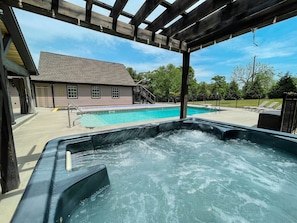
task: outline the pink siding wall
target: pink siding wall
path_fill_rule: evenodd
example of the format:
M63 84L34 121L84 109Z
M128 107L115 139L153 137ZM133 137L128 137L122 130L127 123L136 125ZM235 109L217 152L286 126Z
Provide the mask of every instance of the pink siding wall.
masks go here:
M114 86L119 88L120 93L120 97L117 99L112 99L111 94L111 89L113 86L104 86L100 85L101 98L91 98L91 85L81 84L76 85L78 90L78 98L67 98L67 84L56 83L52 86L54 86L54 95L55 107L59 108L63 108L67 107L68 103L71 102L78 106L93 106L116 105L129 105L133 103L132 87ZM36 97L38 97L37 92L36 90Z

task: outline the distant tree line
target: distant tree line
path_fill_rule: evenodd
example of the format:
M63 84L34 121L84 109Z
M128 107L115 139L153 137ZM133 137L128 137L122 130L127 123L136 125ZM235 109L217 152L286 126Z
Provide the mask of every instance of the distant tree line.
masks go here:
M297 92L297 77L288 72L284 74L275 74L272 66L259 63L250 63L244 67L239 65L232 70L231 81L227 84L225 76L217 75L211 78L212 83L198 82L195 77L194 69L190 66L188 84L188 96L190 101L218 100L225 99L225 100L246 99L277 98L281 98L284 92ZM179 101L182 76L182 67L177 67L172 64L168 64L167 66L162 66L153 71L138 73L130 67L126 69L137 84L138 81L154 94L158 102ZM279 76L277 80L275 80L275 76Z

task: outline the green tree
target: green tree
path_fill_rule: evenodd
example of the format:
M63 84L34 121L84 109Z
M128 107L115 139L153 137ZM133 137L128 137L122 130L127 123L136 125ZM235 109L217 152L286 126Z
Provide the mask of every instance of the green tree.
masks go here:
M227 84L225 78L225 76L215 75L211 80L215 81L214 82L212 85L211 96L211 98L215 99L219 99L224 98L226 92L226 88Z
M269 98L281 98L284 92L297 92L297 87L295 81L294 83L294 79L292 76L288 71L285 75L280 78L274 86L270 89L269 94L268 93Z
M241 92L240 92L238 84L233 80L228 84L227 85L225 97L226 100L229 100L240 99L241 95Z
M158 101L164 101L162 102L172 101L177 102L180 98L181 91L182 71L182 67L176 67L171 64L166 65L168 66L161 66L156 70L152 72L148 72L144 75L141 76L147 81L149 90L156 96ZM193 100L197 98L198 90L198 85L196 81L195 76L194 70L191 66L189 69L188 82L188 90L189 100Z
M198 90L199 86L197 82L195 77L195 73L194 69L190 66L189 68L188 81L188 97L190 101L192 101L197 100ZM180 71L182 74L182 67L180 67Z
M158 99L158 101L165 101L176 100L177 98L180 94L181 78L181 74L180 69L171 64L168 64L170 65L160 67L156 70L150 73L148 77L149 81L149 85L152 92Z
M127 70L134 81L139 81L139 75L137 75L137 73L133 68L129 67L125 69Z
M296 76L292 76L293 81L296 86L297 86L297 76L295 75Z
M205 82L200 82L202 83L198 84L198 89L197 100L202 101L204 101L208 99L209 97L210 92L209 92L207 83Z
M265 94L261 84L259 78L256 77L254 81L253 82L249 82L245 85L244 86L242 92L243 90L243 98L246 99L257 99L264 98Z
M245 92L250 90L252 85L254 90L259 93L260 91L265 94L266 94L270 91L269 90L274 83L274 71L273 67L270 66L265 64L259 63L250 63L245 66L247 67L240 66L236 66L232 72L232 74L231 78L239 84L239 86L244 88ZM258 90L254 89L257 85L258 86L262 88ZM253 92L249 92L249 95L254 93ZM253 83L256 81L257 79L257 83Z

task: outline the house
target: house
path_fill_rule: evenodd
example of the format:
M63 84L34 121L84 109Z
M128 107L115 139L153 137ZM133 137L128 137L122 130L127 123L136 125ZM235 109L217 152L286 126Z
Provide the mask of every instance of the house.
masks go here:
M64 108L68 106L68 102L78 106L92 106L115 105L126 105L133 104L133 88L135 85L133 80L123 64L95 60L57 54L46 52L41 52L38 69L40 75L32 77L32 81L34 88L37 107L47 107Z

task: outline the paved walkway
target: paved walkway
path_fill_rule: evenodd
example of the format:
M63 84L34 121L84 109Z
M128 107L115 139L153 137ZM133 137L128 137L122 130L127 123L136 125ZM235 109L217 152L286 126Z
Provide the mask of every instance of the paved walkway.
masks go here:
M127 125L136 125L134 124L127 124L103 127L98 127L91 129L86 128L79 125L69 128L68 115L67 110L59 110L53 113L52 109L42 108L37 108L37 114L33 115L21 115L16 113L16 125L14 125L13 130L16 151L18 162L21 183L19 188L5 194L0 194L0 222L5 223L10 221L23 193L41 153L45 145L50 140L62 136L77 134L121 127ZM249 126L257 126L258 113L244 110L242 109L226 109L225 111L196 115L196 117L242 125ZM70 112L71 122L76 118L76 112Z

